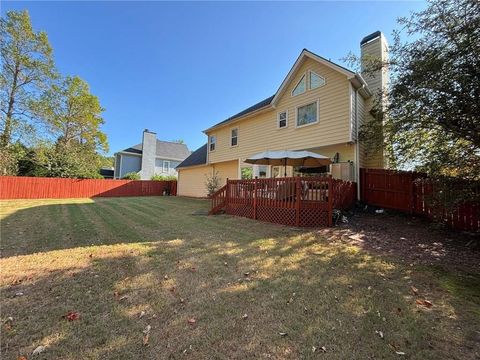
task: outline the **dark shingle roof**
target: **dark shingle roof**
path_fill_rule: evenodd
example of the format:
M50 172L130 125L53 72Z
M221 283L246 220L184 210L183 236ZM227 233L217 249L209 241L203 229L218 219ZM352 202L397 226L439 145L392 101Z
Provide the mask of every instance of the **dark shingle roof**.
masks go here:
M253 112L266 106L270 104L273 99L275 95L273 95L240 112L216 124L212 126L212 128L223 124L247 114Z
M190 152L185 144L173 142L162 141L157 139L156 150L156 156L174 159L184 159L190 155ZM131 153L142 154L142 143L138 144L123 150L122 151Z
M177 168L193 166L206 164L207 160L207 144L205 144L193 152L181 163L177 166Z

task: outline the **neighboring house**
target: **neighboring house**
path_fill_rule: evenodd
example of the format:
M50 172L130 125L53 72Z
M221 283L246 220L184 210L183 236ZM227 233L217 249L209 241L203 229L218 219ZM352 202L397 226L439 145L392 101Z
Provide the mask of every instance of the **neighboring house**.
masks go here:
M143 133L142 143L130 147L116 153L115 156L115 162L114 179L120 179L126 174L132 172L139 173L142 180L148 180L154 175L177 176L176 167L191 154L185 144L174 142L161 141L156 138L156 133L145 130Z
M105 179L113 179L114 177L114 168L112 167L104 167L99 170L99 174Z
M358 181L360 167L384 167L383 151L368 153L357 137L359 127L366 121L376 121L371 113L374 101L381 90L386 86L387 76L386 70L374 74L356 73L309 51L304 49L298 58L275 94L204 131L208 138L208 143L195 151L177 167L179 174L178 195L206 197L205 181L207 177L217 172L223 184L228 179L241 179L242 168L250 166L254 176L265 177L283 176L283 168L274 166L253 166L243 162L249 157L262 151L271 150L308 150L330 157L334 163L325 170L337 178ZM382 33L378 31L365 37L360 44L362 58L372 57L386 60L388 55L387 42ZM296 175L299 169L287 167L288 176Z

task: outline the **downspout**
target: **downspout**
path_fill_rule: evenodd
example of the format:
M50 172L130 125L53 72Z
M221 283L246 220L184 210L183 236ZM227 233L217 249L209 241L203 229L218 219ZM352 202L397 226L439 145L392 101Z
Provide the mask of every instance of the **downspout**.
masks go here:
M359 154L360 150L359 145L359 129L358 122L359 124L358 109L358 91L359 90L355 89L355 129L356 133L355 150L355 172L356 172L355 176L357 184L357 200L360 200L360 173ZM362 88L366 87L362 84Z

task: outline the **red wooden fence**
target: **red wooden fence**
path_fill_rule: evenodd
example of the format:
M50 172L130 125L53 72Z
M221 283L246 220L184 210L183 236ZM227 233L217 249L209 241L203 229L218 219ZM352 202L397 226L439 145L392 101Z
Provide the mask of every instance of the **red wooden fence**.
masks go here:
M154 181L120 180L92 179L48 178L34 177L18 177L2 176L0 179L0 199L31 199L54 198L79 198L102 197L141 196L160 196L164 194L176 195L176 181Z
M452 209L444 205L436 203L434 209L431 201L432 195L438 195L432 180L428 178L423 174L414 172L398 171L379 169L360 169L361 187L361 200L365 203L371 205L403 211L425 216L431 219L436 219L444 222L451 227L459 230L480 231L480 204L473 202L465 202L457 206ZM457 188L460 192L462 185L458 183Z

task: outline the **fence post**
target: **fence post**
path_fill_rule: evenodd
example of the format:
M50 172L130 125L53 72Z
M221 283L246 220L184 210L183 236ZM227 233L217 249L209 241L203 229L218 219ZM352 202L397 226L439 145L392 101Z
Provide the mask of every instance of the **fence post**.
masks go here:
M295 178L296 182L296 218L295 223L298 228L300 225L300 213L301 193L301 182L300 177L297 177Z
M254 185L253 202L253 219L257 220L257 183L258 177L256 176L254 180Z

